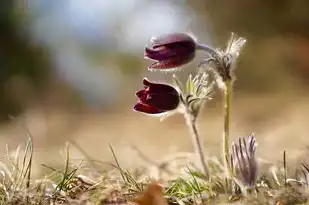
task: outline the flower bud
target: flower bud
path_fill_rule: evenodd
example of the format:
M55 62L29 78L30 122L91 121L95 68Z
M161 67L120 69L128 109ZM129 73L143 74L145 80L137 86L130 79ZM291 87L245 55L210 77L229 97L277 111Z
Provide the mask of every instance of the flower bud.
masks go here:
M163 35L156 38L153 38L150 47L146 47L144 57L156 61L147 68L150 70L154 70L159 69L165 70L174 69L178 67L188 63L194 59L196 50L196 43L194 39L189 35L185 33L173 33L171 34Z
M258 163L255 154L257 145L256 142L255 138L252 134L250 137L246 138L239 138L238 143L233 143L232 148L232 159L233 167L236 172L236 175L246 187L250 188L254 187L257 179L258 171Z
M177 108L180 102L180 96L176 89L170 85L155 83L153 83L144 78L143 82L144 86L144 89L137 92L136 93L137 98L138 96L138 101L136 105L134 106L134 110L148 114L157 114L162 113L173 110Z

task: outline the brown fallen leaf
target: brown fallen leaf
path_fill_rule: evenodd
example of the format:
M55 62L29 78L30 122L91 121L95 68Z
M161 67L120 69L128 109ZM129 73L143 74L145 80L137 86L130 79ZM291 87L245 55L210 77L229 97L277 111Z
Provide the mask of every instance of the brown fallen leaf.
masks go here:
M141 195L135 198L133 201L139 205L168 205L168 204L166 200L164 197L164 187L160 184L157 182L153 182L149 184L146 191Z

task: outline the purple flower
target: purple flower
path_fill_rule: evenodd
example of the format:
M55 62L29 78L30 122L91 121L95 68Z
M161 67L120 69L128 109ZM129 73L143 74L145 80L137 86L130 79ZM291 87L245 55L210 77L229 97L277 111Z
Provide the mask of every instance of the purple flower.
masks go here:
M238 143L233 143L232 148L232 152L231 159L232 166L236 173L236 177L238 177L244 185L245 185L249 188L253 188L255 185L257 179L258 171L258 163L256 159L255 153L257 144L255 138L252 134L251 136L246 139L247 138L239 138Z
M194 59L196 50L196 41L189 35L185 33L170 33L172 34L163 35L153 39L152 40L150 47L146 47L144 57L156 61L148 67L149 70L153 70L160 69L164 70L173 69L188 63Z
M164 84L154 83L150 82L146 79L143 80L144 88L144 89L137 92L136 93L137 98L138 96L138 101L136 105L134 106L134 110L148 114L157 114L162 113L176 109L178 107L180 100L180 96L176 89L174 87Z

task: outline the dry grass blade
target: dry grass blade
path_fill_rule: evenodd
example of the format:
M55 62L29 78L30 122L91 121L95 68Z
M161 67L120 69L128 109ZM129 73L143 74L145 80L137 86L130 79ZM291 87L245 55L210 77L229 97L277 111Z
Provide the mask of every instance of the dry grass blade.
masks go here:
M32 163L33 153L33 143L31 135L29 135L28 141L26 147L26 149L24 157L23 166L25 165L27 154L25 154L29 151L30 154L28 164L27 163L25 174L23 178L27 177L26 180L26 189L28 190L30 188L31 172Z
M120 172L122 178L125 184L127 184L127 180L125 176L125 173L120 166L119 162L117 158L113 148L110 142L109 145L109 146L112 153L114 159L116 163L116 165L118 169Z
M283 161L284 175L284 184L286 188L287 186L287 168L286 155L286 151L284 151L283 154Z

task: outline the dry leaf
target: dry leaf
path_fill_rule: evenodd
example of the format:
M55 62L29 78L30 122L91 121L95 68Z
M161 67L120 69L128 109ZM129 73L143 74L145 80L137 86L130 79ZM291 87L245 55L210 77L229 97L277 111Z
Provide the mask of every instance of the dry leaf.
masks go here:
M140 196L136 197L133 201L139 205L169 205L164 197L164 187L157 182L152 182L154 183L149 184L147 190Z

